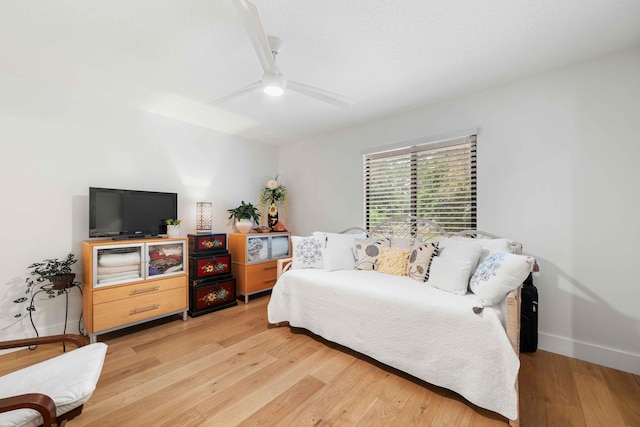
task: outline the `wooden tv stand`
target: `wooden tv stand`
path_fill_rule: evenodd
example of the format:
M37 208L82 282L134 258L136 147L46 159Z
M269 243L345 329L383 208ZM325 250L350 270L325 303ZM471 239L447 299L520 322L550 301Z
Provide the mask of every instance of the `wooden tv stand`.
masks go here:
M135 240L120 241L108 240L88 240L83 242L83 322L92 342L96 342L99 335L171 315L182 314L182 320L187 321L188 299L188 258L186 238L147 238Z

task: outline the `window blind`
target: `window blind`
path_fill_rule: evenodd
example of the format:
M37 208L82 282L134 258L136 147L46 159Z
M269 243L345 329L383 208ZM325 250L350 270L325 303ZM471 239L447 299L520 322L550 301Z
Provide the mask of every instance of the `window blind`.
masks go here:
M476 228L476 135L471 135L450 140L364 155L364 169L365 221L367 229L371 229L390 216L416 216L425 217L433 220L449 232Z

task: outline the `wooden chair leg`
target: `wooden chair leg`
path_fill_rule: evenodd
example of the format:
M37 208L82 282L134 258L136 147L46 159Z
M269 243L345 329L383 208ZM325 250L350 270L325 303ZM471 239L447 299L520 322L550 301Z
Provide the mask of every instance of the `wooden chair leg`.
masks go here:
M76 417L82 413L84 405L80 405L80 406L64 414L60 415L57 419L58 427L63 427L66 423L67 421L72 419Z

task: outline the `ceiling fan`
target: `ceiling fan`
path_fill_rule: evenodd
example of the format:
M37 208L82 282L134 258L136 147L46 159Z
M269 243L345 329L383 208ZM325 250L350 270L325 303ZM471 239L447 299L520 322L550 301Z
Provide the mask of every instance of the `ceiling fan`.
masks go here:
M262 79L255 82L237 91L218 99L213 102L218 103L222 101L252 90L261 86L266 94L272 96L281 96L286 88L335 106L346 108L355 103L353 99L322 89L285 79L276 65L276 57L282 45L282 41L278 37L267 36L262 25L256 6L248 0L234 0L250 39L256 51L259 60L264 71Z

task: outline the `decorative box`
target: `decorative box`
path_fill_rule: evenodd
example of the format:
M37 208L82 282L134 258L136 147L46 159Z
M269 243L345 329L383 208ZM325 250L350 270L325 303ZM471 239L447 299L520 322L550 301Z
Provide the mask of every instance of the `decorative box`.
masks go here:
M227 247L227 234L202 234L200 235L188 234L189 252L191 254L212 253L226 251Z
M189 307L189 314L193 317L237 305L236 296L235 278L228 278L221 280L209 280L197 286L191 285Z
M191 282L202 279L231 274L231 255L226 252L214 255L189 256L189 278Z

